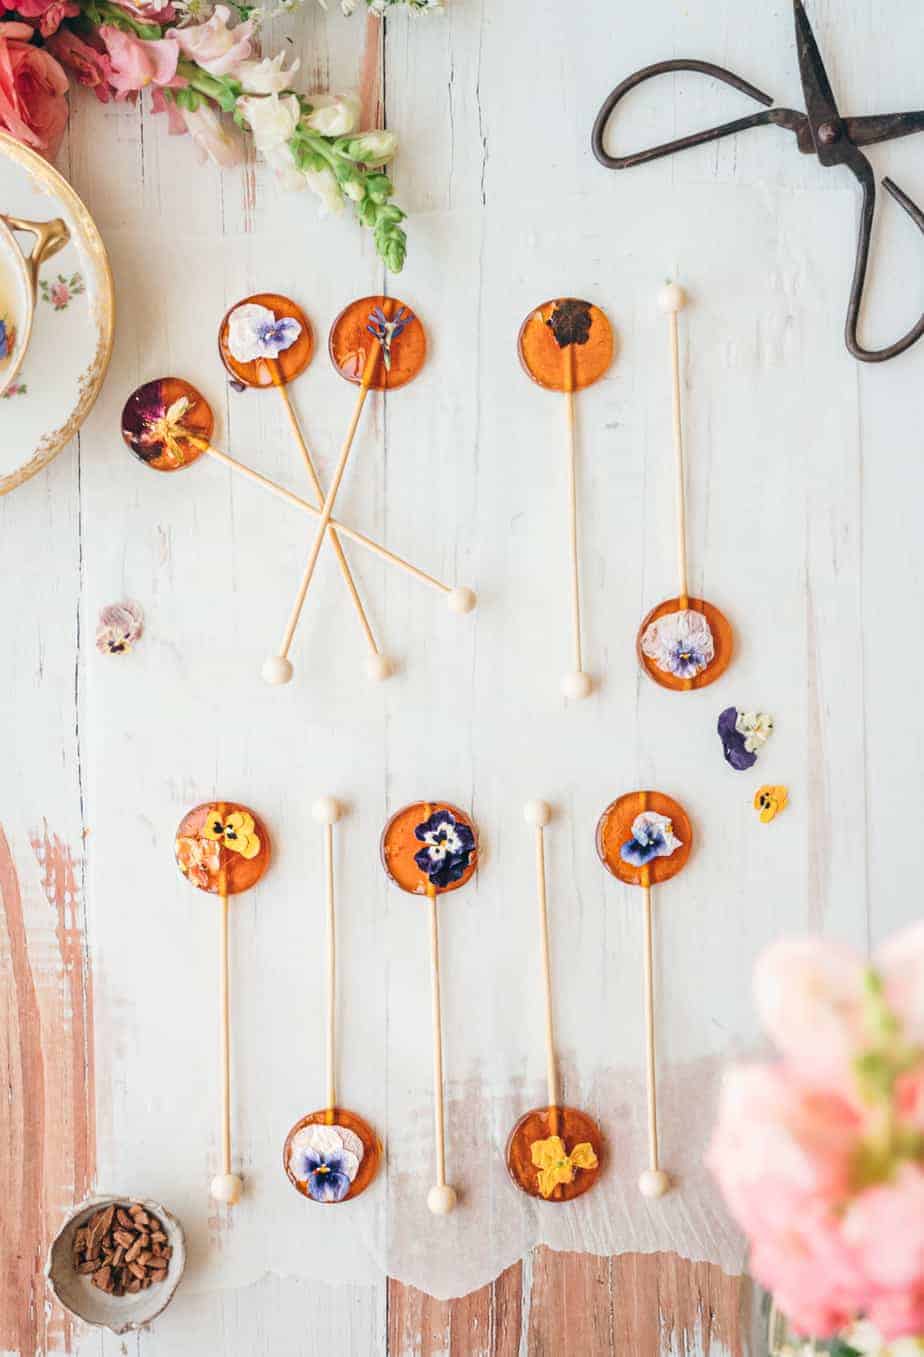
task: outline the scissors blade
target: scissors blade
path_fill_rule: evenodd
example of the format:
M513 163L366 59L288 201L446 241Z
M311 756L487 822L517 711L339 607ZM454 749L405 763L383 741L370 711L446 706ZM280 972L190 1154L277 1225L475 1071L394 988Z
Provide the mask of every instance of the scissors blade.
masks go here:
M861 147L888 141L913 134L924 130L924 110L903 113L852 118L848 117L844 121L844 129L849 140L856 146Z
M818 145L817 130L823 124L839 121L840 115L814 35L801 0L794 0L794 14L799 65L808 116L816 143L816 148L822 161L827 160Z

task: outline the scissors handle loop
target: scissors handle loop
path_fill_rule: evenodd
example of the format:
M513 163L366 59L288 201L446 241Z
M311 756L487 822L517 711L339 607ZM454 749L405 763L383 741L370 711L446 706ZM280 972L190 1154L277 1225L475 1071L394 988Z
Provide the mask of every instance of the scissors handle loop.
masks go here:
M855 151L847 163L863 189L856 259L845 328L845 339L849 351L858 360L866 362L884 362L906 351L924 335L924 315L904 336L888 347L876 351L863 348L858 338L858 329L868 265L876 201L876 186L874 173L868 160L861 152ZM890 178L883 179L883 186L924 234L924 213Z
M597 160L607 168L616 169L628 168L664 157L678 151L710 142L753 127L770 124L790 125L791 116L788 110L771 109L773 98L726 69L712 63L687 59L672 59L643 68L627 78L610 93L598 113L592 132L592 149ZM746 117L629 155L611 156L604 149L604 136L609 121L618 103L633 89L651 78L679 71L688 71L706 75L730 86L765 106L768 111Z

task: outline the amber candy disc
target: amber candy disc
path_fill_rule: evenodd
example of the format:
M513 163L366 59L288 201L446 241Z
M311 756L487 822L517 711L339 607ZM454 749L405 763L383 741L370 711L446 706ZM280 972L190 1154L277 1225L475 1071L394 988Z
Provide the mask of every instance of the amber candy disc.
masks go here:
M583 389L599 380L610 367L614 353L613 331L606 316L596 305L574 298L549 300L528 314L519 331L518 350L521 363L528 375L539 385L549 390L570 391Z
M212 893L236 894L252 888L265 873L271 858L271 844L265 824L251 809L239 803L214 801L196 806L183 817L175 837L175 855L180 872L197 888Z
M420 895L448 893L466 884L476 870L478 854L476 830L468 816L456 806L446 801L418 801L396 812L387 823L381 837L380 852L382 863L389 878L403 890ZM473 847L463 855L467 860L458 862L460 873L457 879L441 884L417 863L416 858L427 846L426 841L417 834L418 829L423 831L426 824L443 812L448 812L456 823L471 836Z
M347 1109L337 1107L332 1109L320 1109L301 1118L289 1131L283 1150L283 1166L289 1181L298 1192L309 1200L325 1204L339 1204L357 1197L372 1183L378 1171L382 1157L382 1146L377 1135L365 1120ZM315 1125L342 1128L356 1136L362 1142L363 1154L356 1174L344 1196L337 1198L316 1195L312 1192L308 1178L297 1173L295 1159L297 1152L294 1142L298 1133L307 1127Z
M197 459L211 440L214 426L213 413L208 403L198 390L183 379L168 377L145 383L133 392L122 409L122 436L127 445L140 460L155 470L169 472L181 469Z
M685 599L679 597L666 600L651 610L643 620L637 634L636 647L639 663L652 680L661 686L674 691L695 690L711 685L723 675L731 660L734 647L734 633L731 625L723 613L705 600L689 597ZM665 615L684 610L698 612L706 618L713 636L714 656L706 668L692 678L683 678L663 669L643 651L642 644L645 633L650 625Z
M622 796L609 805L599 819L596 832L596 845L599 857L610 872L626 884L639 886L667 881L684 868L691 852L693 834L689 818L679 803L657 791L636 791ZM620 854L621 847L633 838L632 826L637 816L646 811L652 811L667 817L680 844L669 856L654 857L642 866L625 861Z
M312 327L306 315L294 301L282 294L262 293L244 298L228 310L221 323L218 341L220 357L226 369L233 379L249 387L263 388L290 383L307 368L314 354L314 339ZM274 358L261 357L248 361L242 361L231 352L230 343L231 316L241 307L250 305L261 306L272 312L277 321L288 318L296 321L300 327L299 335Z
M417 376L425 361L427 348L425 331L414 311L399 299L379 295L358 299L347 306L334 321L329 337L329 353L335 368L348 381L360 385L366 374L368 388L375 390L395 390L407 384ZM384 342L378 342L370 327L385 336ZM399 326L392 332L387 331L387 326Z
M566 1202L584 1194L594 1186L602 1169L604 1158L604 1141L597 1123L582 1111L566 1106L538 1108L526 1113L515 1125L509 1136L506 1149L506 1162L509 1174L515 1185L527 1194L549 1202ZM532 1162L532 1145L556 1136L564 1142L565 1153L570 1154L578 1144L590 1144L599 1162L592 1168L576 1168L571 1182L557 1184L548 1195L542 1192L540 1184L540 1168Z

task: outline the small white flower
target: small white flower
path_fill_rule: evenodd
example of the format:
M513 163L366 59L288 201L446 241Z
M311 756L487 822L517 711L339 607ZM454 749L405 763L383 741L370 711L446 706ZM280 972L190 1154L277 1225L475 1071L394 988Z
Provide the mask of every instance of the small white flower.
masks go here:
M292 88L294 78L300 67L300 61L295 59L289 69L285 68L286 52L281 52L274 58L265 58L261 60L248 60L240 63L236 72L236 77L241 84L246 95L257 95L280 94L285 90Z
M773 718L764 713L744 712L739 714L736 723L736 730L745 737L744 742L745 749L750 753L758 753L774 730Z
M309 96L313 112L304 119L305 125L324 136L344 136L354 131L358 125L360 112L360 99L354 94L336 96L328 94L314 94Z

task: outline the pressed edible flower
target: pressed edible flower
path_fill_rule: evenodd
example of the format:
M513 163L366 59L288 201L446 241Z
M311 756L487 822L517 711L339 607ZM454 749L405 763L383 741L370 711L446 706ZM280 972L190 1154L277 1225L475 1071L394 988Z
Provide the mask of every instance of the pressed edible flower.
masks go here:
M642 653L654 661L658 668L681 679L692 679L705 670L714 658L714 639L709 623L703 614L689 609L668 613L652 622L646 629L642 639Z
M223 843L225 847L248 860L255 858L260 851L261 841L255 829L253 817L245 811L235 811L222 817L216 810L208 815L200 833L205 838Z
M572 1183L577 1171L596 1168L599 1160L590 1142L581 1142L568 1153L562 1138L556 1135L542 1140L534 1141L531 1146L531 1157L533 1165L538 1169L538 1184L541 1195L547 1198L551 1196L557 1186Z
M138 604L127 601L122 603L105 606L100 612L96 635L96 647L102 654L123 654L128 652L141 636L143 628L143 612Z
M745 771L755 764L757 755L773 731L773 719L764 713L740 713L733 706L723 710L718 719L717 729L723 745L723 751L728 764L738 771Z
M785 786L763 785L755 794L753 804L755 809L760 812L759 817L762 823L769 823L788 805L788 792Z
M415 318L406 306L401 308L390 321L382 309L376 305L370 314L366 328L369 333L380 343L385 367L390 371L391 367L391 352L393 343Z
M425 822L415 827L415 838L426 846L416 853L414 860L419 869L426 874L431 884L438 888L444 888L460 880L471 862L475 849L475 838L472 829L464 823L456 819L449 810L435 811Z
M278 318L271 309L256 303L247 303L234 309L229 318L228 347L233 357L239 362L248 363L260 359L274 359L296 342L303 328L295 318L286 316Z
M347 1128L337 1125L309 1124L293 1137L289 1161L290 1170L297 1180L304 1182L307 1192L313 1200L324 1203L340 1202L346 1197L355 1178L364 1155L364 1149L361 1139Z
M620 847L620 857L626 862L636 866L643 866L658 857L670 856L678 848L682 846L681 841L675 836L670 818L653 811L644 811L636 817L632 825L632 838Z
M191 882L202 889L206 889L219 873L221 845L216 841L211 841L198 837L180 836L176 842L176 859L181 870Z

